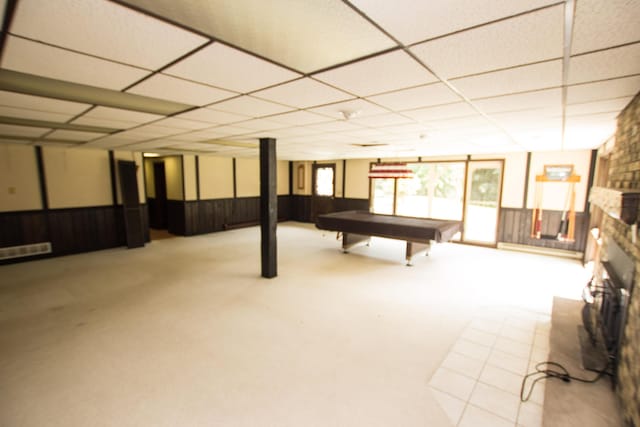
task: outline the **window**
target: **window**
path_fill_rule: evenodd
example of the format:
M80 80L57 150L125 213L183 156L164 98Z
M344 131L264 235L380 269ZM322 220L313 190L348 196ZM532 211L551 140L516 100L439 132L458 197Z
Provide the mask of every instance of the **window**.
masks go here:
M334 166L333 165L329 166L319 166L315 168L316 173L315 176L315 183L314 194L317 196L323 196L330 197L334 196Z
M408 164L415 174L413 179L373 179L372 188L372 212L407 216L462 220L464 185L465 162L430 162Z

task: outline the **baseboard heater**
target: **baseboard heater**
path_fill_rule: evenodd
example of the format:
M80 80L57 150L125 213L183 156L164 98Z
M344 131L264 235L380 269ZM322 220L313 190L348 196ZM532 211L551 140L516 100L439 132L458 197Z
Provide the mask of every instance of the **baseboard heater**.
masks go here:
M52 252L52 247L50 242L42 242L38 243L15 246L7 247L0 248L0 260L4 260L27 257L45 254Z

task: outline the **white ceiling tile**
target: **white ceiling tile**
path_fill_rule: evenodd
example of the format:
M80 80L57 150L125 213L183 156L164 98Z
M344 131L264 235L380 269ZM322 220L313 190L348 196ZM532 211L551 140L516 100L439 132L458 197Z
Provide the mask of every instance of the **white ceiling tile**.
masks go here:
M362 127L352 123L342 120L338 120L306 126L310 129L315 130L319 132L345 132L357 130L362 128ZM352 136L344 135L345 138L350 138ZM332 138L336 138L336 136L332 136Z
M577 127L573 127L569 126L565 129L565 133L563 149L568 150L593 149L597 148L606 142L609 138L615 134L615 120L608 123L586 125L581 125Z
M249 129L242 127L238 124L230 125L219 126L209 130L210 132L216 134L218 138L234 136L247 134L252 132L252 129Z
M254 94L257 97L264 99L299 108L307 108L331 103L353 98L351 95L309 78L304 78L286 84L259 91Z
M435 83L429 85L408 89L398 91L380 95L368 97L369 100L392 110L397 111L437 105L455 102L461 100L459 96L443 83Z
M155 140L136 143L127 146L127 150L143 151L147 150L149 151L164 148L171 144L170 142L163 138L164 139L159 139Z
M342 1L303 1L271 0L267 2L252 0L195 0L177 3L173 0L126 0L162 16L167 16L176 21L246 50L304 72L311 72L387 49L393 46L393 41Z
M544 127L536 129L525 130L520 132L515 132L513 135L517 142L528 151L556 151L562 149L562 133L561 126L555 127Z
M525 134L532 135L548 132L561 133L562 127L562 120L559 116L555 118L541 118L538 120L531 120L533 119L518 121L502 122L501 125L517 139Z
M555 89L550 89L539 91L474 100L473 104L485 113L490 113L510 111L527 110L542 108L553 108L557 109L558 113L561 113L562 103L562 90L559 88Z
M406 124L387 126L383 128L385 132L388 132L392 134L402 134L407 135L411 134L417 137L417 136L426 132L428 128L424 124L412 123L410 124Z
M0 135L0 143L17 144L31 144L32 141L28 140L15 138L7 137Z
M209 144L191 142L193 143L178 142L174 142L170 140L167 142L171 142L170 148L181 149L200 151L214 151L217 149Z
M526 64L545 60L561 58L563 53L563 6L557 6L499 22L424 43L410 48L414 53L441 78L447 79Z
M120 90L148 75L148 71L72 52L14 37L8 35L2 58L2 68L66 81L115 90Z
M201 141L210 139L215 138L220 136L220 132L216 132L212 129L202 130L179 134L181 135L174 136L170 139L177 141Z
M593 101L610 99L634 95L640 91L640 76L634 76L632 77L622 78L592 83L581 84L567 87L567 103L569 104Z
M551 88L561 86L562 82L562 61L557 60L500 71L452 80L450 83L465 96L471 99L485 97Z
M136 141L136 139L129 136L124 137L119 134L114 134L85 143L87 147L93 147L109 149L117 147L125 146L132 143Z
M495 0L458 0L436 1L410 0L351 0L352 3L406 45L450 33L481 24L520 13L554 3L554 0L513 0L496 2Z
M632 75L640 73L640 42L635 44L613 49L606 50L590 54L575 56L571 57L569 69L569 84L581 83Z
M187 129L181 129L173 127L162 126L155 123L147 124L125 132L134 135L142 135L150 137L172 136L177 134L184 133L188 131Z
M76 115L88 109L90 105L86 104L47 98L4 91L0 91L0 105L39 111L45 111L60 114Z
M387 113L385 109L363 99L355 99L353 100L345 101L308 109L309 111L325 115L335 119L340 119L344 118L344 114L350 114L355 113L357 117L363 117Z
M354 94L364 96L420 85L436 81L435 77L413 58L403 51L399 50L394 52L374 57L314 75L317 79Z
M295 137L304 137L320 133L319 131L303 126L294 126L296 127L291 127L279 129L273 131L273 136L278 139L278 144L284 139Z
M383 134L381 135L393 135L386 129L394 127L392 126L388 126L384 128L361 128L356 130L350 131L345 132L345 134L357 137L366 139Z
M294 108L259 99L251 96L242 96L240 97L214 104L208 109L215 110L256 118L290 111Z
M413 120L402 115L397 114L393 113L387 113L378 115L363 117L357 117L351 120L351 122L364 126L377 127L391 125L404 124L413 122Z
M201 106L236 96L237 93L215 88L205 85L188 81L182 79L161 74L157 74L126 91L128 92L192 105Z
M582 103L569 105L566 108L566 112L567 116L571 116L601 113L618 113L625 107L626 107L633 98L631 97L626 97L622 98L608 100L595 102Z
M245 120L251 116L243 115L221 111L205 108L199 108L188 112L179 114L173 117L204 122L213 125L227 124Z
M462 102L458 103L418 109L404 112L403 114L419 121L425 121L425 122L450 118L464 117L477 115L477 113L469 104Z
M494 131L495 125L484 116L477 113L476 114L440 119L436 121L431 121L427 123L428 129L437 130L457 131L472 132L478 130L486 130L488 127L490 131Z
M207 128L211 126L210 124L198 121L189 120L182 118L174 117L170 117L154 122L154 125L164 126L167 127L188 130L195 130Z
M163 73L180 77L236 92L245 93L301 77L298 74L248 54L219 43L215 43L180 61L174 65L163 71Z
M45 139L59 140L66 141L89 141L101 137L106 135L102 133L86 132L82 131L62 130L55 130L55 131L46 136Z
M102 0L86 1L62 0L51 1L21 0L18 4L11 28L12 33L32 38L100 57L155 70L208 41L203 37L109 1Z
M117 129L128 129L139 125L139 123L129 121L98 118L94 117L83 116L73 120L72 124L76 124L94 126L107 127Z
M157 120L164 117L164 116L149 113L145 113L108 107L98 106L82 116L82 117L102 119L115 120L140 124Z
M0 104L0 116L12 117L25 119L49 121L54 122L65 122L75 116L71 114L61 114L45 111L38 111L34 110L2 106Z
M328 121L330 119L326 116L302 110L286 113L268 117L270 118L268 119L282 124L294 126L303 125Z
M270 117L267 119L253 119L246 121L235 123L233 126L246 129L253 131L258 131L278 129L286 127L288 125L274 121Z
M561 123L561 109L557 108L549 109L542 108L544 109L535 109L523 111L502 112L490 114L490 117L502 126L506 128L528 128L539 127L541 123L546 123L555 126Z
M640 8L637 0L578 0L576 4L571 50L572 54L582 53L633 42L640 41Z
M2 124L0 124L0 135L9 136L39 137L51 130L51 129L42 128L25 126Z

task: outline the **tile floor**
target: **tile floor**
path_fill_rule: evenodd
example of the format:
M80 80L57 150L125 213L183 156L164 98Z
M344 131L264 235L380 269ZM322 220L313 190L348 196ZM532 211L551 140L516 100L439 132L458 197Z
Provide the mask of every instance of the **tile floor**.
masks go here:
M490 307L471 320L431 379L429 384L436 399L445 411L453 425L461 427L498 427L502 426L541 427L544 399L544 382L537 383L529 401L522 403L520 397L522 378L526 373L534 370L537 363L546 360L549 348L550 316L545 314L518 309Z

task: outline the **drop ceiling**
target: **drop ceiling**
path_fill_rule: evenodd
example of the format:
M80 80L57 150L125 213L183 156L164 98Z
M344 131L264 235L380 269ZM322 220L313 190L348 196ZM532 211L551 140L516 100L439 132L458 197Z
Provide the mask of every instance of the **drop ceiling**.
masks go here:
M259 0L55 0L19 0L0 3L5 23L0 41L0 142L38 145L61 144L75 147L243 157L256 156L258 138L276 137L278 158L289 160L431 156L522 151L590 149L597 147L613 134L617 115L640 90L640 2L633 0L431 0L325 0L321 1Z

